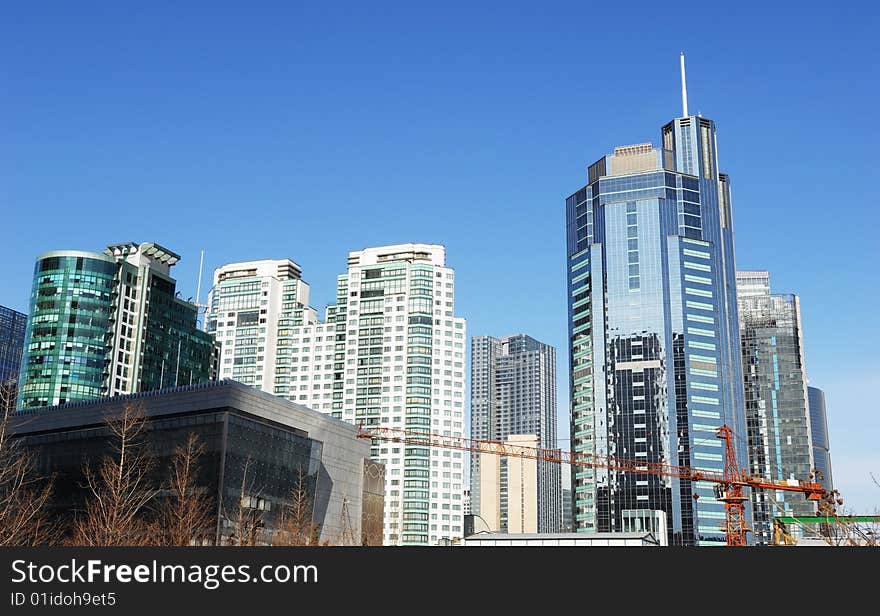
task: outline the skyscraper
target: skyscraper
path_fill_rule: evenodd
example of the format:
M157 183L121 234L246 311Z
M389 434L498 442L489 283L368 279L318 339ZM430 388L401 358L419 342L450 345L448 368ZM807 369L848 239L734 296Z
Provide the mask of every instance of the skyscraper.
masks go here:
M328 310L328 319L336 323L336 334L345 334L344 363L338 362L340 374L332 403L334 412L341 411L342 419L364 425L428 431L456 437L463 437L464 419L465 320L454 313L454 271L445 264L444 246L423 244L404 244L360 250L349 254L347 273L338 278L337 305ZM386 465L385 544L430 545L462 536L464 452L383 443L372 447L373 457Z
M809 481L814 466L799 301L796 295L771 294L768 271L742 271L737 273L737 282L749 456L749 470L751 474L779 481L794 479ZM775 491L751 490L754 523L753 530L756 543L766 544L772 541L774 516L815 515L815 504L801 495Z
M617 148L588 167L587 184L567 198L567 260L572 447L575 452L681 465L721 472L724 464L722 441L716 438L715 429L726 423L737 436L738 457L746 462L741 363L737 311L729 176L719 172L714 121L688 113L683 88L684 114L662 127L660 148L647 143ZM623 531L635 520L666 520L670 545L723 544L724 505L716 500L712 484L681 479L573 467L574 520L577 531Z
M561 491L562 493L562 532L574 532L574 526L572 518L572 490L568 487L563 487Z
M507 441L516 436L532 435L537 440L537 447L556 449L556 388L555 349L524 334L518 334L501 338L486 336L473 337L471 343L471 438ZM537 499L537 528L533 532L559 532L562 521L560 465L542 461L537 463L537 484L527 491ZM500 526L494 530L508 531L508 467L510 459L499 459L500 484L492 477L481 477L481 455L471 455L471 488L472 506L475 513L482 515L481 502L484 484L497 493L492 495L493 501L500 499Z
M110 245L102 254L78 251L55 251L42 254L37 258L19 385L18 408L42 407L80 400L131 393L202 382L212 378L213 342L209 335L197 329L197 307L177 297L175 280L170 277L170 268L180 260L179 256L154 243Z
M347 272L337 277L337 303L327 307L325 322L318 322L316 312L308 306L308 286L300 280L299 267L289 261L257 261L226 265L216 271L207 325L221 343L220 376L238 379L354 424L426 431L461 437L464 429L464 368L465 320L454 315L454 270L446 266L444 246L423 244L401 244L349 252ZM386 465L384 543L391 545L433 545L463 536L464 452L383 443L372 446L372 457Z
M2 388L3 400L10 400L9 404L13 403L15 399L27 322L27 315L0 305L0 388Z
M220 346L218 372L219 378L229 378L305 404L311 401L298 395L301 385L310 388L310 382L299 384L299 371L290 368L291 328L317 323L317 314L309 305L309 285L301 279L301 268L290 259L241 262L225 265L215 270L212 289L209 293L206 317L206 330L214 336Z
M830 492L834 489L833 484L830 451L830 441L828 433L825 397L824 390L810 386L808 390L808 397L810 416L811 434L815 469L822 473L818 480L826 490Z

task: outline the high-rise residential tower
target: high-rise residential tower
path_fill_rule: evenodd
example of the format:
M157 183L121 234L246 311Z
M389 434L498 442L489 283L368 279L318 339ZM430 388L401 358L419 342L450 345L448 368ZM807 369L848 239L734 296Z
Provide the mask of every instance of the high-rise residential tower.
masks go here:
M0 400L8 400L10 405L14 404L25 337L27 321L27 315L0 305L0 388L3 396ZM4 409L0 408L0 413Z
M420 430L461 438L464 428L465 319L454 315L455 270L446 266L444 246L424 244L401 244L350 252L347 272L338 278L337 305L328 311L328 320L336 323L336 333L345 335L343 374L334 393L333 408L345 420L363 425ZM382 443L373 445L372 456L386 465L385 543L395 545L432 545L462 536L465 453L426 447Z
M810 416L811 434L815 469L820 473L818 480L826 490L830 492L834 489L833 484L830 451L830 444L827 423L825 395L822 389L810 386L808 390L808 397Z
M767 271L739 271L737 281L748 442L749 470L753 475L779 481L791 479L810 481L814 464L799 299L795 294L771 294L769 276ZM767 544L772 541L774 516L815 515L816 506L802 495L775 491L751 490L754 538L757 543Z
M289 261L258 261L226 265L216 271L207 324L221 343L220 376L237 379L357 425L428 431L453 436L463 436L464 416L465 320L454 315L454 270L446 266L444 246L424 244L401 244L349 252L347 272L337 277L337 303L327 307L325 322L317 322L315 311L308 307L308 286L300 280L299 267ZM386 465L383 540L388 545L434 545L463 536L464 452L383 443L372 446L372 457ZM240 317L257 322L239 324Z
M206 330L214 336L219 346L218 377L229 378L274 394L306 404L313 401L299 397L300 386L298 370L293 373L287 355L291 349L290 340L292 327L318 323L316 312L308 306L309 286L301 278L301 268L290 259L242 262L226 265L215 270L212 289L209 293L206 317Z
M209 335L197 329L197 306L179 298L169 269L181 259L178 255L154 243L110 245L102 254L79 251L55 251L42 254L37 259L18 391L18 408L44 407L79 400L133 393L206 381L212 379L213 341Z
M471 343L471 438L505 442L516 436L530 435L537 439L537 447L556 449L556 390L555 349L524 334L502 337L474 336ZM536 497L537 527L533 532L559 532L562 524L562 501L559 464L539 461L537 465L536 484L526 492ZM498 511L501 523L495 530L508 531L508 459L499 459L500 482L488 477L481 477L481 455L471 455L471 494L474 513L482 515L481 502L484 484L498 494L491 494L493 502L500 500Z
M684 113L661 128L660 148L647 143L617 148L588 167L586 185L567 198L567 260L572 448L575 452L688 466L721 473L724 464L722 443L715 430L724 423L737 434L738 457L746 461L741 362L736 299L733 230L729 178L719 171L714 121ZM670 545L724 544L725 509L710 484L680 479L573 467L574 521L577 531L628 531L639 520L665 521Z

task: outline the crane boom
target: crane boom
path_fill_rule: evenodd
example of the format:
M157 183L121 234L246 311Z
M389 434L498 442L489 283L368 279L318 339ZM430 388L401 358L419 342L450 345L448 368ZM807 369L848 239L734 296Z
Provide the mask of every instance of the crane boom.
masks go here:
M357 437L376 441L400 443L405 446L422 447L434 447L509 457L516 457L591 468L601 468L614 471L684 479L690 481L702 481L716 484L720 502L724 502L727 515L725 530L728 545L745 545L745 534L748 530L745 525L743 488L779 490L804 494L808 500L820 501L827 498L827 493L819 483L794 481L780 483L767 479L748 476L746 470L738 467L730 428L725 425L717 429L716 436L725 441L725 470L721 472L656 462L618 458L594 454L511 444L497 441L464 438L414 430L373 426L369 427L359 427Z

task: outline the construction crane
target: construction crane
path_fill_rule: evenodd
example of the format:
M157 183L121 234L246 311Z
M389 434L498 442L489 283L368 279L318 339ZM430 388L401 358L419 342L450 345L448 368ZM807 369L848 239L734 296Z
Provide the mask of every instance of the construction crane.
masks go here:
M516 457L591 468L600 468L615 471L678 478L690 481L710 482L715 484L716 497L724 504L726 512L725 533L728 546L746 546L746 534L749 530L746 525L744 488L778 490L804 494L808 500L826 502L830 497L819 483L790 480L780 482L749 476L746 470L738 466L730 427L724 425L716 429L716 437L725 441L725 460L724 469L722 473L657 462L616 458L607 456L509 444L497 441L472 439L442 435L414 430L379 427L359 427L357 437L376 441L393 442L412 446L435 447L510 457Z

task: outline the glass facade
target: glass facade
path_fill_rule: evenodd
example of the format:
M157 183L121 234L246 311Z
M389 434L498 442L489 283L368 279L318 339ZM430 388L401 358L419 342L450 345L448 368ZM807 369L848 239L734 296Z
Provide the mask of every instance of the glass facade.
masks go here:
M56 251L39 256L35 268L17 404L19 409L42 407L105 396L158 389L164 386L187 385L212 379L213 340L210 335L197 329L197 307L176 297L176 284L169 274L170 268L180 257L152 243L112 245L103 254L75 251Z
M826 490L830 492L834 489L833 484L830 451L830 443L828 433L825 397L824 391L815 387L808 387L808 399L809 405L812 443L815 469L819 472L818 480Z
M38 407L98 397L103 394L104 374L107 339L118 267L113 258L92 253L58 252L42 256L36 261L18 396L18 408Z
M210 335L196 329L197 307L175 297L175 282L154 274L150 278L149 311L150 318L146 322L142 331L144 350L140 363L140 391L145 391L203 382L211 379L212 354L214 350L213 339Z
M756 272L737 272L739 311L749 456L749 471L752 475L782 482L791 479L809 482L814 467L799 302L797 296L786 294L770 294L769 275L764 271L766 282L758 286ZM755 541L760 544L773 543L773 519L777 516L815 516L816 506L801 494L762 490L751 490L754 523L753 530Z
M504 442L514 435L535 435L540 448L557 449L556 428L556 359L555 348L523 334L502 337L478 336L471 339L471 438ZM538 460L537 465L537 486L533 488L537 501L537 532L546 533L561 532L562 518L560 465ZM471 499L473 511L480 515L481 494L480 455L471 454ZM500 486L500 531L507 532L508 500L508 483L504 480ZM506 476L508 471L507 460L502 458L500 462L502 476Z
M0 388L4 388L4 395L10 395L14 399L18 380L26 332L27 315L0 305Z
M687 466L714 472L723 471L723 442L715 437L716 428L727 423L737 436L738 455L744 462L746 453L729 184L727 176L718 172L714 122L699 116L676 119L662 128L662 148L644 144L622 147L588 167L588 184L567 198L567 271L572 447L574 452ZM574 528L581 532L618 532L631 530L632 520L665 518L670 545L723 545L725 512L709 483L572 466Z
M218 507L211 535L223 542L233 533L238 509L243 497L251 509L257 510L263 523L264 540L268 540L277 525L279 513L290 498L292 489L299 482L298 468L303 470L303 483L313 511L322 446L303 432L252 417L228 407L169 417L157 417L149 421L146 441L150 457L155 460L149 480L153 486L163 482L177 447L184 444L191 433L196 433L206 449L199 462L199 476L196 482ZM52 510L64 519L82 510L86 496L83 466L97 467L104 456L112 453L110 433L105 426L81 426L22 436L22 444L35 453L39 472L45 476L54 475Z

